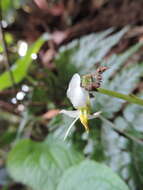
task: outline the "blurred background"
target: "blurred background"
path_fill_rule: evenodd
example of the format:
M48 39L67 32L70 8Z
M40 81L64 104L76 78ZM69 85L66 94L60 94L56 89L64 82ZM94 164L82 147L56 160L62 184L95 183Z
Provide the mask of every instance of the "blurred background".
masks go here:
M142 45L143 37L143 0L53 0L1 0L0 3L0 189L4 190L8 189L13 190L26 190L31 189L26 185L16 182L10 176L6 169L7 155L17 141L24 138L29 138L37 142L42 142L49 134L62 139L68 127L72 121L69 117L59 114L60 109L66 109L73 110L72 106L66 96L66 91L70 80L74 73L78 73L82 75L94 73L99 66L107 66L108 70L104 72L101 87L125 94L133 94L143 98L143 49ZM96 119L89 122L90 133L86 134L80 122L78 121L68 137L68 143L72 145L77 151L82 153L87 158L106 164L114 170L128 185L131 190L143 190L143 107L139 105L129 103L97 92L92 92L92 103L93 111L102 111L105 120Z

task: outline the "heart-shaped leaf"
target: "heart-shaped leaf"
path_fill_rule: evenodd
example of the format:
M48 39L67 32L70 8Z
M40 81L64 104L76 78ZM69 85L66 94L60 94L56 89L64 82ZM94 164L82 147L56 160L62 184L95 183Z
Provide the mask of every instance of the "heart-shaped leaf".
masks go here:
M67 145L56 139L50 137L47 142L38 143L40 142L35 142L31 140L21 140L12 150L9 154L8 158L7 167L9 172L11 176L15 181L20 182L29 186L33 188L34 189L47 190L47 189L51 190L55 190L59 182L60 178L65 170L73 165L78 163L82 160L82 156L71 148L67 146Z

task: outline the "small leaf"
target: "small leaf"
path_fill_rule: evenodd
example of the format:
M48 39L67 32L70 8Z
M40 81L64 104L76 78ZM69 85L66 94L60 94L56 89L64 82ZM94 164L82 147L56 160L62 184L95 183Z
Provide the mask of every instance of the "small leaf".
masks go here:
M59 185L58 186L57 190L96 190L129 190L127 186L111 169L106 166L102 164L96 163L98 162L90 161L86 160L79 164L81 165L74 166L69 169L65 172Z
M15 181L20 182L29 186L35 189L45 190L49 189L51 190L55 190L60 178L65 170L71 166L78 163L82 160L82 156L71 148L67 146L67 145L60 141L51 137L48 137L47 141L41 143L32 141L33 140L21 140L12 150L9 154L8 158L7 167L9 172L11 176Z

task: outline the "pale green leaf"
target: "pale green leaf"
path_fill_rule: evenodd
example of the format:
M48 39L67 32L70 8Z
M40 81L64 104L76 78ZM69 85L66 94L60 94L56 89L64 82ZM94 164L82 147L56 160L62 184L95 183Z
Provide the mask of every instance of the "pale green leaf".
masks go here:
M107 65L112 66L104 73L103 78L103 82L101 86L101 88L103 88L117 92L125 94L129 94L132 93L132 92L138 83L141 76L142 76L143 72L143 64L138 64L130 65L122 69L123 65L128 59L134 53L141 47L141 44L139 44L134 46L121 55L117 56L117 55L108 59ZM104 95L100 93L95 95L96 97L94 107L98 109L99 109L105 113L108 118L112 117L115 112L119 111L122 105L125 101L113 97L107 96L109 95ZM116 73L118 69L118 73L116 75Z
M11 176L15 181L20 182L29 186L35 189L45 190L49 189L51 190L55 190L60 178L65 170L71 166L78 163L82 160L82 156L71 148L72 147L69 147L61 141L58 140L52 137L48 137L48 139L44 142L35 142L31 140L21 140L12 150L9 154L8 158L7 167L9 172Z
M63 177L62 178L60 183L58 186L57 190L96 190L129 190L127 186L111 169L106 166L102 164L96 163L98 162L90 161L86 160L79 164L80 165L74 166L72 167L65 172Z
M123 35L127 32L128 28L124 28L120 31L116 33L109 36L113 31L113 29L112 28L107 30L103 32L97 33L82 37L80 40L75 40L66 46L61 47L57 56L55 60L57 67L62 67L60 66L64 64L64 66L71 65L75 67L79 70L80 73L86 73L97 63L101 61L104 57L111 49L114 46L119 42Z
M130 125L134 127L134 129L140 132L143 132L143 108L142 106L134 105L135 104L130 104L124 109L123 114L126 120ZM143 98L143 94L142 96L139 97Z

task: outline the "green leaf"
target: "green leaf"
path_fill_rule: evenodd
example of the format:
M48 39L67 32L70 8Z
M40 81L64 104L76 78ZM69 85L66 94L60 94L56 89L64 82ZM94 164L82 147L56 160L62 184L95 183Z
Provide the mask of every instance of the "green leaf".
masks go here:
M65 170L71 166L78 163L82 160L82 156L71 148L72 147L69 147L61 141L58 140L52 137L48 137L46 141L41 143L32 141L33 140L21 140L12 150L9 154L8 158L7 167L9 172L11 176L15 181L20 182L29 186L35 189L45 190L49 189L51 190L55 190L60 178Z
M134 129L140 132L143 132L143 127L142 129L143 123L143 107L137 105L131 104L130 104L124 109L123 114L126 120L130 125L134 127ZM143 95L140 97L143 98Z
M143 162L143 145L138 145L140 144L133 143L132 146L132 160L134 167L135 171L134 171L136 175L136 176L133 177L136 179L136 183L139 189L139 185L141 190L143 186L143 166L142 168Z
M103 82L101 86L101 88L105 88L105 92L107 90L115 91L116 96L116 92L127 94L133 93L132 92L138 83L141 76L142 76L143 72L143 64L137 64L129 65L125 67L123 67L123 65L128 59L131 56L143 45L141 44L137 44L122 54L117 56L111 57L107 62L107 66L109 66L109 68L103 75ZM119 111L122 105L125 101L102 94L101 95L102 91L100 94L95 94L96 97L94 107L96 107L98 111L99 109L106 114L107 117L111 118L115 112ZM135 101L137 99L133 98ZM130 96L129 99L132 99ZM118 73L115 72L119 71L118 72Z
M13 75L15 83L18 83L22 81L27 74L27 72L31 63L32 63L32 59L31 54L36 53L38 52L40 48L43 44L45 42L46 38L42 36L43 37L41 37L28 49L27 53L24 57L17 60L15 64L11 67L11 71ZM12 86L12 82L9 74L9 71L8 71L4 72L4 73L0 75L0 90L3 90L7 88Z
M86 160L79 164L80 165L74 166L72 167L65 172L58 186L57 190L94 190L92 189L101 190L129 190L127 186L111 169L106 166L102 164L96 163L98 162L90 161Z
M111 166L114 170L115 171L126 180L128 180L130 176L128 167L127 167L130 163L130 154L127 152L123 150L128 148L127 147L129 141L125 137L121 136L112 128L108 122L104 121L102 125L102 143L104 148L104 152L106 157L106 163ZM115 126L118 130L123 131L127 126L127 125L123 119L122 117L118 117L115 121Z
M92 67L97 63L101 61L104 57L111 49L114 46L119 42L123 35L127 32L128 28L124 28L120 31L116 33L109 36L113 31L113 29L112 28L102 32L89 35L83 37L79 40L75 40L66 46L61 47L58 55L55 60L57 66L62 67L60 66L64 65L64 67L68 65L76 67L79 72L82 73L86 73L91 70Z
M127 181L130 186L131 190L140 189L139 186L142 187L143 183L143 171L141 166L142 164L142 160L143 156L142 152L143 148L142 141L143 136L142 127L142 121L143 107L137 105L131 104L129 104L125 109L123 113L124 113L124 117L118 116L115 120L113 126L114 124L116 130L123 131L124 134L128 135L132 141L130 141L126 138L115 132L111 126L110 125L111 122L103 122L102 127L102 141L106 158L107 160L106 162L121 176Z
M135 53L143 46L143 43L138 43L134 45L121 54L117 55L118 54L115 54L109 57L108 60L103 60L101 64L102 66L106 65L110 68L104 73L103 74L103 83L104 87L106 87L108 82L109 82L111 77L119 70L123 68L124 63Z

